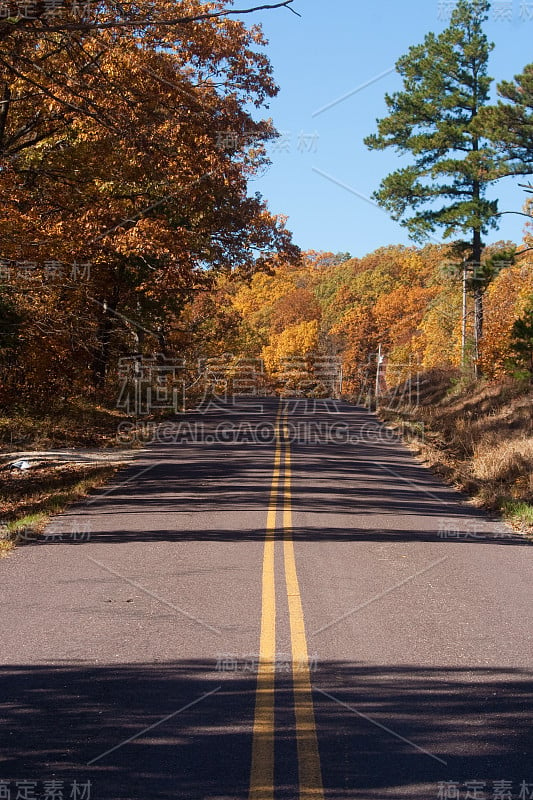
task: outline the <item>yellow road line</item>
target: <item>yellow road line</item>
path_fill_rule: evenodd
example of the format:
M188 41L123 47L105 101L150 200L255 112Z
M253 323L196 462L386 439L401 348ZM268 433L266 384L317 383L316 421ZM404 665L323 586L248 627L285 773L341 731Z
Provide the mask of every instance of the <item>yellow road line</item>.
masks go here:
M274 559L277 500L280 482L281 456L281 442L279 429L281 414L281 406L276 419L276 446L267 519L263 559L262 586L262 603L260 645L253 733L251 774L249 796L250 800L274 800L274 733L276 634L275 564Z
M292 654L292 667L299 777L299 800L323 800L324 796L312 693L307 644L302 603L297 573L293 539L292 535L291 460L290 442L288 438L287 416L284 423L285 443L285 463L283 524L284 532L284 556L285 576L288 599Z
M275 543L275 538L278 497L280 493L282 456L284 461L283 501L284 563L289 612L292 655L292 671L298 763L300 800L324 800L322 780L310 676L308 652L303 613L292 535L291 456L287 413L282 414L281 405L276 418L276 445L267 519L263 557L260 649L255 703L249 800L274 800L275 671L276 657Z

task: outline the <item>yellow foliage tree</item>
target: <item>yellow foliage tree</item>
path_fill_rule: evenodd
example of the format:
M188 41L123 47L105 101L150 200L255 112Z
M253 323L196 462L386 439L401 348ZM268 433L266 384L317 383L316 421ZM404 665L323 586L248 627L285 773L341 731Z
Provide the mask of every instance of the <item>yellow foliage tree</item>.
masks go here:
M277 301L296 290L296 285L292 276L285 274L281 269L274 275L262 273L257 273L250 282L242 286L236 294L233 300L234 307L241 315L246 324L257 331L260 340L264 345L269 341L271 318L274 307Z
M485 305L485 325L481 353L481 361L483 372L488 378L497 378L503 376L506 371L506 362L510 355L511 330L515 321L523 314L533 290L533 262L531 258L526 257L515 265L502 270L487 291Z
M286 369L289 361L303 359L318 351L319 345L319 324L317 320L303 322L288 327L277 336L272 343L264 348L262 354L267 371L274 377L282 370Z
M372 372L371 360L378 348L378 335L376 323L371 306L357 306L346 313L338 324L334 326L330 332L337 340L342 352L344 379L344 390L350 393L360 393L365 391Z
M426 368L459 366L461 357L462 292L458 284L454 283L443 289L426 311L419 327L421 333L420 340L420 345L422 352L422 365Z
M418 286L413 287L401 286L386 295L382 295L375 304L374 313L382 345L389 349L393 349L407 344L416 333L428 305L435 297L438 292L438 287L423 288Z

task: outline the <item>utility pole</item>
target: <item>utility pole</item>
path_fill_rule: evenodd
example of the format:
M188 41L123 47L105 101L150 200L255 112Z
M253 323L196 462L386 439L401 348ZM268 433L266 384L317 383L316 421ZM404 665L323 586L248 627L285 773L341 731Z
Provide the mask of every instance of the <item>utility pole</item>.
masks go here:
M481 326L483 321L482 314L482 297L480 294L480 289L477 283L478 278L477 273L477 265L479 262L473 262L473 273L472 278L475 295L474 302L475 306L474 317L474 376L477 381L479 374L479 364L480 342Z
M468 312L467 302L468 262L464 259L463 264L463 285L462 308L462 326L461 349L461 362L463 370L466 368L466 352L467 330L467 310Z
M377 362L376 376L375 391L375 405L377 411L378 404L380 385L380 370L382 358L382 347L380 342L378 347Z

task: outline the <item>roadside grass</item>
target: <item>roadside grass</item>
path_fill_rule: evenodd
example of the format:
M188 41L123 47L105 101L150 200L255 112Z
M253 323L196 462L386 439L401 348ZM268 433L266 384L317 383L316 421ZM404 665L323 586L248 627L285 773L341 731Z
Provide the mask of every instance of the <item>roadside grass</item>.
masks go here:
M8 408L0 409L0 451L29 450L41 450L59 447L87 447L108 448L117 446L117 430L121 422L133 420L119 410L105 408L80 398L66 401L51 401L45 408L20 405ZM124 447L124 443L119 444Z
M515 528L533 536L533 388L522 382L509 380L499 383L481 381L474 383L458 380L457 373L438 372L421 375L419 402L416 406L401 405L388 407L384 403L379 410L379 416L403 430L406 440L423 461L448 482L472 497L477 505L500 512ZM410 435L418 430L423 426L422 435Z
M525 526L533 531L533 504L514 501L508 501L504 503L503 508L506 518L518 526Z
M86 496L91 490L104 484L121 468L120 457L113 459L113 450L136 450L142 448L156 426L167 414L151 415L135 418L118 409L99 405L87 398L79 397L69 399L52 397L48 403L41 401L32 405L22 402L0 409L0 557L9 553L16 544L40 535L52 515L62 512L69 504ZM8 465L16 454L53 450L83 449L107 452L111 460L101 464L73 462L58 464L44 460L25 471L10 470Z
M53 466L45 464L26 471L11 471L3 470L0 474L0 505L1 509L0 528L0 557L7 555L17 543L40 535L52 515L60 513L70 504L87 496L92 490L105 484L123 465L118 464L108 465L66 464Z

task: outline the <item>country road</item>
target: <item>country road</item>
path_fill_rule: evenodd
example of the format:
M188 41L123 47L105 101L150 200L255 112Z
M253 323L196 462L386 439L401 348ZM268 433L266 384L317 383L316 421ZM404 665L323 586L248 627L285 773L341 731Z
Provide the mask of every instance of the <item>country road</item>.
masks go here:
M437 479L368 412L345 403L254 399L186 415L159 428L157 437L114 482L53 520L39 543L26 544L0 563L2 695L2 745L0 759L0 797L9 800L153 800L160 798L183 800L380 800L384 798L510 800L533 799L533 652L531 631L533 552L524 539L478 510Z

